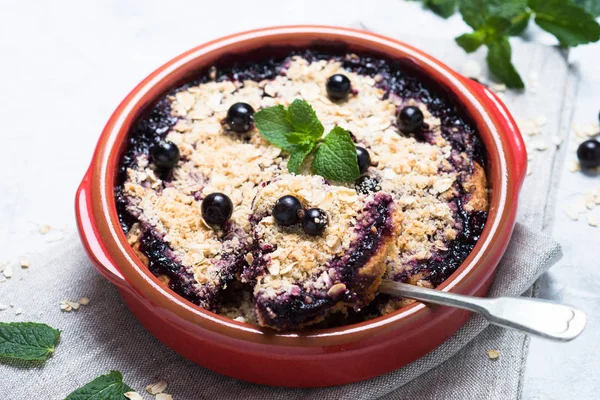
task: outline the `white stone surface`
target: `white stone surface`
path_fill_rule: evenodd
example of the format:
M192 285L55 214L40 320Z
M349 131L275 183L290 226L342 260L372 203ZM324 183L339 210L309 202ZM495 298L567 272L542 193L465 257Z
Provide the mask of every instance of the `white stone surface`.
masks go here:
M265 26L298 23L312 23L354 26L359 22L379 32L449 38L464 32L466 27L457 15L446 21L421 9L420 4L388 0L375 3L361 0L288 2L280 1L242 1L212 2L201 1L85 0L38 1L4 0L0 3L0 139L0 259L18 265L19 257L46 249L48 240L75 230L73 211L74 192L88 165L97 137L113 109L135 84L160 64L181 52L212 38L243 30ZM593 399L600 390L598 349L600 294L600 228L589 227L584 221L572 222L562 210L587 188L600 187L600 178L567 172L566 164L560 178L553 234L563 244L564 258L541 281L540 295L583 307L590 317L588 330L577 340L567 345L532 339L524 386L524 399ZM597 122L600 105L600 77L595 74L600 58L600 44L579 47L570 54L581 77L574 123ZM530 29L528 37L543 41L552 40L538 30ZM44 236L38 232L41 224L49 224L53 229ZM567 162L574 158L575 145L570 141ZM591 212L600 218L600 206Z

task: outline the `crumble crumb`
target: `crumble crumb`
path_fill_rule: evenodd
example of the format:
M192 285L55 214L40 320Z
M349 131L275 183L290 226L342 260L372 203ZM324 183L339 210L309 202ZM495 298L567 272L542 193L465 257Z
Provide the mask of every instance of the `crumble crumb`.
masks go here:
M13 275L13 270L11 265L10 264L6 264L2 272L5 278L11 278Z
M46 238L46 242L49 243L54 243L60 241L64 239L64 234L60 233L58 233L51 236L47 237Z
M21 257L19 261L21 267L25 269L30 267L30 263L27 258L23 257Z
M166 390L168 384L164 379L163 381L162 379L157 382L149 385L146 388L146 390L149 394L154 395L160 394Z
M45 224L41 225L40 225L39 229L39 233L41 234L45 234L49 232L51 229L51 227L49 225Z
M578 172L580 169L580 165L578 161L574 160L570 160L569 164L568 165L568 170L571 172Z
M494 360L499 358L500 354L500 353L498 350L494 350L492 349L487 351L489 359Z
M156 395L155 400L173 400L173 399L172 395L164 393L160 393Z
M64 300L59 303L59 306L62 311L69 312L74 310L78 310L80 308L80 304L78 302L74 302Z
M566 214L571 220L576 221L579 219L579 214L580 214L579 210L576 209L572 207L571 207L564 209L564 210Z
M84 306L89 304L90 301L89 298L85 297L83 297L79 299L79 304L84 305Z
M123 394L125 397L131 400L143 400L143 397L139 394L136 392L127 392Z

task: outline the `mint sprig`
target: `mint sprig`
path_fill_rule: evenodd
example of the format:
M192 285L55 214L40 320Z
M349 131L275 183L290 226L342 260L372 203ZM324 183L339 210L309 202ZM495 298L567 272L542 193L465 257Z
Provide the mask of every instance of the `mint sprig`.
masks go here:
M29 322L15 322L11 323L0 323L0 358L6 358L23 360L28 361L42 361L47 359L53 354L57 342L60 335L60 331L45 324Z
M487 63L494 76L511 88L523 88L524 84L511 60L512 52L508 37L521 34L527 27L532 16L538 26L555 36L562 47L571 47L600 40L600 25L593 17L600 15L600 0L421 0L424 5L442 17L447 18L452 15L457 6L464 20L474 31L456 37L456 43L469 53L484 45L488 48Z
M133 389L123 382L123 377L120 371L110 371L110 374L101 375L85 385L69 394L64 400L127 400L125 393L133 391Z
M262 109L255 114L255 124L263 138L272 144L290 153L287 167L290 172L298 174L305 160L310 154L314 153L312 167L315 173L333 181L355 181L360 175L355 146L348 131L338 126L335 127L323 138L324 128L313 108L304 100L296 99L286 108L280 105Z

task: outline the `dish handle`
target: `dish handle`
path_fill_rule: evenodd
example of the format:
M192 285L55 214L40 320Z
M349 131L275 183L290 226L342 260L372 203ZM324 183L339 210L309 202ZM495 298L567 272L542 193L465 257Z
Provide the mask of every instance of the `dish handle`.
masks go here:
M91 184L91 168L86 173L76 193L75 202L76 220L80 238L85 249L98 271L119 288L130 288L124 277L111 259L100 239L101 235L95 223L94 218L93 205L91 199L92 195Z
M518 187L521 187L526 175L528 163L527 158L527 152L523 138L517 124L503 101L491 90L485 86L471 79L461 76L463 83L467 86L484 102L489 115L494 121L503 139L507 144L506 148L512 161L510 167L515 173L517 179Z

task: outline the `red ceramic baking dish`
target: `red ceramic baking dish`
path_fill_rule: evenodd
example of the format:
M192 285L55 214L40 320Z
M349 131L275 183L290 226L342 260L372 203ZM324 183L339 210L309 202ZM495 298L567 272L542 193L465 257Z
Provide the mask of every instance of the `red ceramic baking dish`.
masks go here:
M117 287L132 312L146 328L162 342L183 356L207 368L232 377L261 384L294 387L312 387L344 384L377 376L401 367L425 355L453 335L469 318L469 312L443 307L429 307L417 302L390 314L364 322L335 328L278 333L216 315L189 302L168 289L137 258L120 227L113 193L119 162L131 125L145 108L182 80L226 55L245 53L268 45L308 48L316 42L344 43L353 52L374 52L403 62L420 71L449 92L471 117L485 145L488 163L486 172L491 190L489 216L481 237L472 252L461 265L438 289L467 295L484 296L493 280L495 270L508 244L515 222L518 194L524 178L527 164L525 147L515 122L499 99L485 87L460 75L429 55L394 39L368 32L343 28L319 26L287 26L262 29L236 34L206 43L175 58L159 68L139 84L120 104L104 128L89 168L76 194L76 212L81 239L96 268Z

